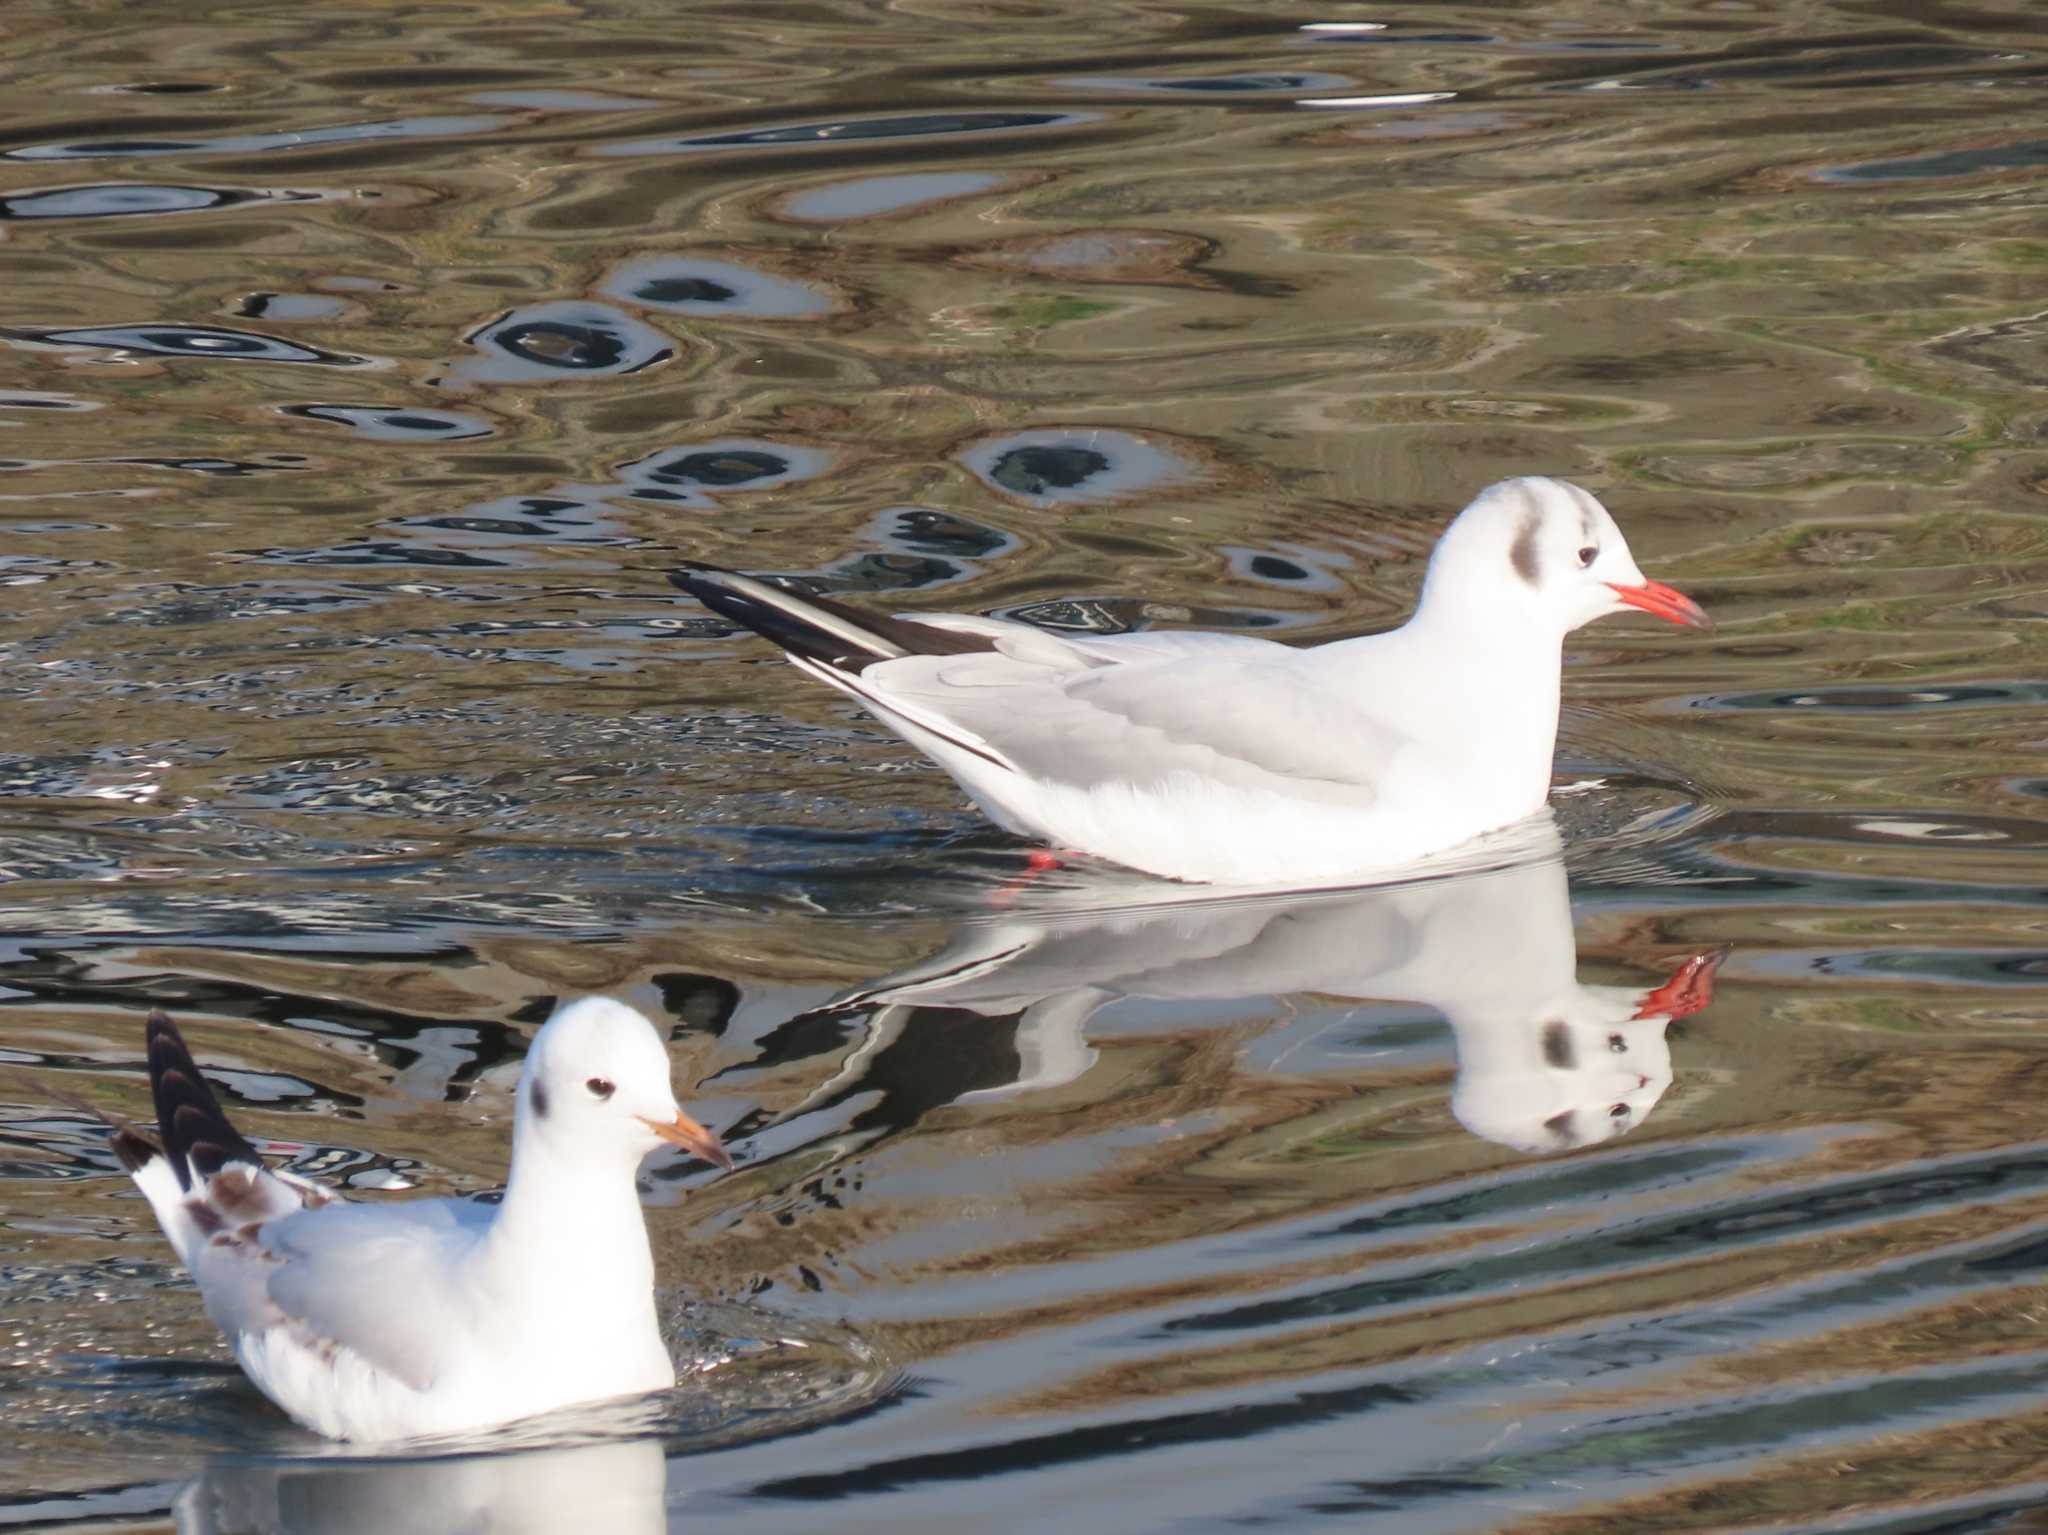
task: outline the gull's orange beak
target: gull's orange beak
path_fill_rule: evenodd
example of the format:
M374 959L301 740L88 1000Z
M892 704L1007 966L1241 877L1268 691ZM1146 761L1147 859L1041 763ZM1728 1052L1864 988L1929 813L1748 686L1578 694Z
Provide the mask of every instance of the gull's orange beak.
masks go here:
M1712 620L1696 603L1671 587L1655 581L1645 581L1640 587L1608 582L1622 602L1672 622L1697 629L1711 631L1714 627Z
M642 1118L643 1122L660 1138L689 1151L698 1157L726 1170L734 1168L733 1160L716 1135L680 1111L672 1122L664 1122Z

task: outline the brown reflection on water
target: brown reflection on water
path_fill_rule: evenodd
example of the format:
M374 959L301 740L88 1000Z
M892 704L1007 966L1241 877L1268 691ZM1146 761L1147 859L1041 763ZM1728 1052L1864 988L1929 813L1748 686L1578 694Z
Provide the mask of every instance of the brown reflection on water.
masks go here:
M1516 1535L1559 1535L1597 1517L1602 1528L1623 1532L1774 1530L1787 1521L1839 1518L1844 1509L1882 1509L1970 1518L2014 1514L2005 1528L2023 1530L2038 1519L2031 1490L2048 1437L2048 1415L2024 1410L1993 1420L1891 1437L1848 1454L1779 1455L1740 1478L1704 1479L1672 1491L1611 1502L1564 1516L1534 1516L1513 1524Z
M180 1005L208 1059L241 1074L252 1132L382 1158L429 1191L492 1185L516 1049L548 996L601 988L675 1015L677 1079L724 1123L756 1123L737 1177L653 1185L661 1268L685 1286L852 1317L892 1362L941 1374L993 1353L1016 1375L937 1398L953 1416L1035 1426L1282 1395L1326 1379L1421 1381L1414 1423L1475 1416L1438 1378L1496 1359L1502 1408L1531 1426L1674 1418L1720 1448L1710 1463L1644 1450L1655 1492L1615 1487L1616 1451L1567 1519L1654 1530L1820 1518L1853 1499L1903 1508L2035 1480L2041 1425L1987 1389L1929 1427L1900 1404L1950 1365L2028 1367L2041 1289L2023 1262L1879 1303L1840 1298L1890 1265L1965 1263L2048 1217L2039 1193L1965 1185L1806 1230L1771 1203L2033 1146L2039 1069L2048 414L2042 410L2041 19L2030 6L1516 6L1375 13L1381 33L1302 33L1299 18L1180 6L905 3L676 16L659 7L244 8L201 20L106 5L6 20L12 88L0 102L0 700L0 915L17 938L5 1047L66 1060L66 1085L133 1112L136 1016L149 1000ZM1643 782L1706 812L1588 884L1577 935L1586 975L1645 985L1683 954L1736 944L1713 1009L1672 1028L1673 1086L1625 1139L1535 1165L1460 1128L1442 1031L1310 1069L1257 1055L1292 1028L1394 1025L1313 992L1111 1014L1077 1076L1023 1093L1016 1026L962 1012L884 1040L817 1009L942 947L957 904L1010 871L942 775L668 587L679 556L819 576L887 600L1095 624L1239 624L1321 639L1397 621L1443 520L1488 480L1529 471L1578 477L1610 501L1646 571L1697 592L1722 625L1712 642L1616 622L1573 638L1562 752L1572 779ZM63 1356L216 1362L225 1357L118 1178L0 1182L18 1440L0 1433L0 1480L81 1489L190 1469L153 1429L179 1391L66 1395ZM1616 1175L1664 1156L1710 1159L1645 1191L1536 1198L1355 1243L1326 1233L1359 1213L1476 1197L1516 1178ZM1791 1222L1775 1239L1680 1242L1606 1265L1544 1256L1708 1207ZM1735 1420L1773 1391L1809 1413L1783 1435L1820 1434L1845 1399L1865 1417L1740 1470ZM1477 1265L1483 1285L1237 1318L1233 1310ZM1565 1454L1434 1469L1498 1491L1579 1474ZM1613 1385L1580 1353L1649 1334L1673 1362ZM523 319L556 322L498 377L479 341ZM37 1119L24 1144L97 1163L84 1126ZM1699 1339L1781 1296L1780 1336ZM1437 102L1307 111L1334 92Z

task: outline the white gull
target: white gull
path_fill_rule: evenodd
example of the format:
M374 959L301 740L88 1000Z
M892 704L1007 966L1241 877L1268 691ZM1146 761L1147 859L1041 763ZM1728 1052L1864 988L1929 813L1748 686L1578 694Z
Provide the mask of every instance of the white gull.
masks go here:
M161 1142L118 1121L115 1146L251 1381L297 1422L330 1438L373 1443L466 1432L576 1404L672 1388L676 1372L660 1335L653 1294L653 1262L636 1186L636 1165L666 1142L727 1168L732 1164L717 1138L676 1107L663 1040L640 1012L606 998L585 998L558 1009L532 1040L517 1088L510 1179L497 1206L446 1197L356 1205L309 1181L270 1168L226 1119L176 1028L162 1013L151 1013L145 1033Z
M1563 636L1583 624L1632 608L1699 629L1711 624L1692 600L1642 575L1610 514L1589 492L1561 480L1531 477L1500 482L1477 495L1437 542L1414 616L1391 632L1298 649L1235 633L1159 632L1103 636L1056 634L1017 622L959 614L885 616L720 568L692 563L670 577L716 612L775 641L802 670L854 697L946 770L988 816L1009 831L1172 879L1244 885L1330 885L1396 869L1534 813L1547 801L1559 711Z

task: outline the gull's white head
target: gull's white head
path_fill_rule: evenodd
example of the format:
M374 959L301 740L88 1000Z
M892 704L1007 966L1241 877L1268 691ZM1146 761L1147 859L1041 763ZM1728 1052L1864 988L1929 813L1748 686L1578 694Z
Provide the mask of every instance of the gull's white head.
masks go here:
M518 1087L517 1132L549 1147L550 1155L568 1163L635 1163L664 1142L681 1146L703 1159L729 1169L733 1163L715 1135L682 1112L672 1093L666 1045L652 1023L634 1008L606 997L587 997L559 1007L532 1040Z
M1603 616L1632 608L1690 627L1712 628L1708 617L1691 599L1641 574L1614 519L1594 496L1570 482L1542 477L1525 477L1498 482L1482 491L1447 529L1430 560L1422 607L1473 608L1551 625L1560 635Z

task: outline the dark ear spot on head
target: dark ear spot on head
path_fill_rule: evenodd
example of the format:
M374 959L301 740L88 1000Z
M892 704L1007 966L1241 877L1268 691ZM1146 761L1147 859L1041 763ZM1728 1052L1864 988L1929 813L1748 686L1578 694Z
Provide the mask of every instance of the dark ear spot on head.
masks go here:
M550 1112L548 1096L540 1080L536 1076L529 1085L530 1104L536 1119L545 1119Z
M1575 1065L1575 1054L1572 1041L1567 1027L1562 1021L1552 1021L1543 1026L1541 1041L1542 1054L1547 1065L1560 1070L1572 1070Z
M1533 588L1539 584L1537 537L1541 519L1540 513L1532 509L1525 516L1518 530L1510 551L1511 564L1517 575Z
M1543 1121L1543 1128L1548 1131L1560 1142L1567 1145L1575 1144L1577 1139L1574 1121L1576 1111L1567 1109Z

